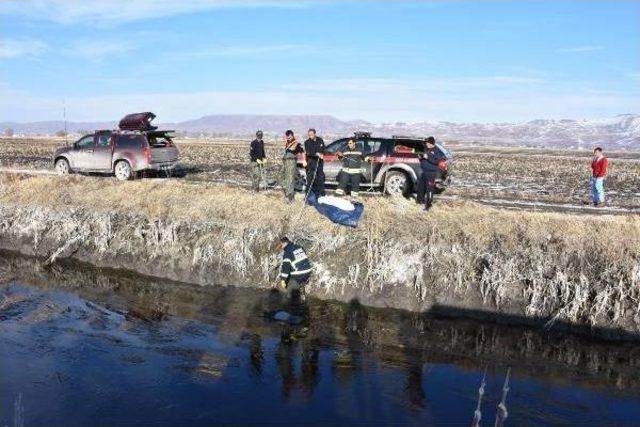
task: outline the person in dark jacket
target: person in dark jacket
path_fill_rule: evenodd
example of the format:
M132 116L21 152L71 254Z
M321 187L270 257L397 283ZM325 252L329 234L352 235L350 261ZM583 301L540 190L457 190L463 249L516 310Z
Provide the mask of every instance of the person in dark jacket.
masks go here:
M429 210L433 203L433 197L435 190L435 185L436 179L441 175L440 164L440 160L446 160L444 153L437 148L435 139L432 137L427 137L424 143L424 152L420 154L421 177L418 181L417 203L425 203L425 209Z
M261 182L263 179L264 169L266 166L266 156L263 139L263 132L259 130L256 133L256 139L253 140L250 145L250 159L251 165L252 187L253 191L259 191Z
M299 142L296 139L292 130L287 130L285 134L285 147L283 157L282 184L286 197L289 202L293 201L295 194L295 181L297 173L297 155L305 152Z
M351 185L351 195L358 198L359 192L363 161L369 161L369 158L364 156L362 151L353 139L349 139L346 151L337 153L338 157L342 160L342 167L340 172L339 187L336 191L337 196L343 196L346 192L347 187Z
M308 257L304 249L298 245L292 242L285 236L280 239L280 247L282 251L282 261L280 271L280 288L288 293L291 298L294 292L298 292L302 296L304 296L304 286L308 283L312 270L312 266Z
M325 196L325 176L323 168L324 164L324 156L325 144L322 138L316 136L316 130L312 128L308 130L308 139L304 142L305 158L305 165L307 181L307 185L311 187L307 191L313 191L317 197Z

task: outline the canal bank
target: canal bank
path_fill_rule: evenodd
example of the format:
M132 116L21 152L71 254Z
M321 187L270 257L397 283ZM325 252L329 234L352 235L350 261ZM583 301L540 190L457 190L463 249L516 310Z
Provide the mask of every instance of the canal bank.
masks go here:
M564 329L610 339L637 339L640 327L640 219L636 216L578 216L556 213L512 212L466 203L435 207L428 215L407 200L371 200L367 204L361 225L355 230L334 225L300 202L288 206L276 192L256 195L222 185L189 186L177 181L141 181L120 183L100 178L82 177L57 178L5 178L0 192L0 247L41 258L44 264L53 264L68 257L97 266L129 270L148 275L203 285L270 288L275 281L279 258L273 244L283 233L307 248L316 268L308 293L318 298L348 302L355 300L366 306L399 308L415 312L480 318Z
M633 425L640 415L639 343L610 344L560 333L471 321L446 319L408 311L365 307L355 302L347 304L310 298L305 305L307 317L304 330L268 320L263 314L269 307L270 291L232 287L190 285L64 260L44 269L40 260L4 252L0 257L0 402L2 408L16 408L1 413L0 424L11 425L15 413L28 425L86 425L98 415L103 424L201 425L206 424L281 425L292 422L307 425L414 425L469 424L477 407L478 389L484 378L487 386L480 407L483 422L491 425L502 396L506 372L511 372L505 403L509 416L506 425Z

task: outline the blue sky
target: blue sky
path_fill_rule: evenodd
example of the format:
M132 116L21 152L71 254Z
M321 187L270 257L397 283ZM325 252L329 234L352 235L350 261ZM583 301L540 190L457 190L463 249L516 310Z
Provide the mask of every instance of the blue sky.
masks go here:
M640 111L640 1L411 1L382 2L342 1L107 0L103 1L45 0L0 1L0 121L60 120L64 99L68 120L93 120L116 119L130 111L149 110L156 112L160 121L184 120L214 113L302 114L330 114L342 119L364 119L379 122L440 120L492 122L522 121L540 118L595 118Z

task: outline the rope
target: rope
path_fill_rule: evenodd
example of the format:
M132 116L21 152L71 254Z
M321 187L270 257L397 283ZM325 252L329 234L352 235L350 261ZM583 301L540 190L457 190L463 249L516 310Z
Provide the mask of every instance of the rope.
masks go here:
M317 171L319 167L320 162L320 158L316 163L316 165L313 176L313 180L309 183L307 185L305 196L303 200L303 204L295 221L296 222L299 220L304 210L307 205L307 200L317 176Z

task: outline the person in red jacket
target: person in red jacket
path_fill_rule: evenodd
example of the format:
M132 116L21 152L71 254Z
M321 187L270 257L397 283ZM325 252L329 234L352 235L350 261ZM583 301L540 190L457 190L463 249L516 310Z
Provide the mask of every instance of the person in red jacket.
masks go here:
M594 149L594 155L591 166L592 167L591 190L592 199L594 206L600 206L604 205L605 199L604 184L604 180L607 174L608 160L603 154L602 148L598 147Z

